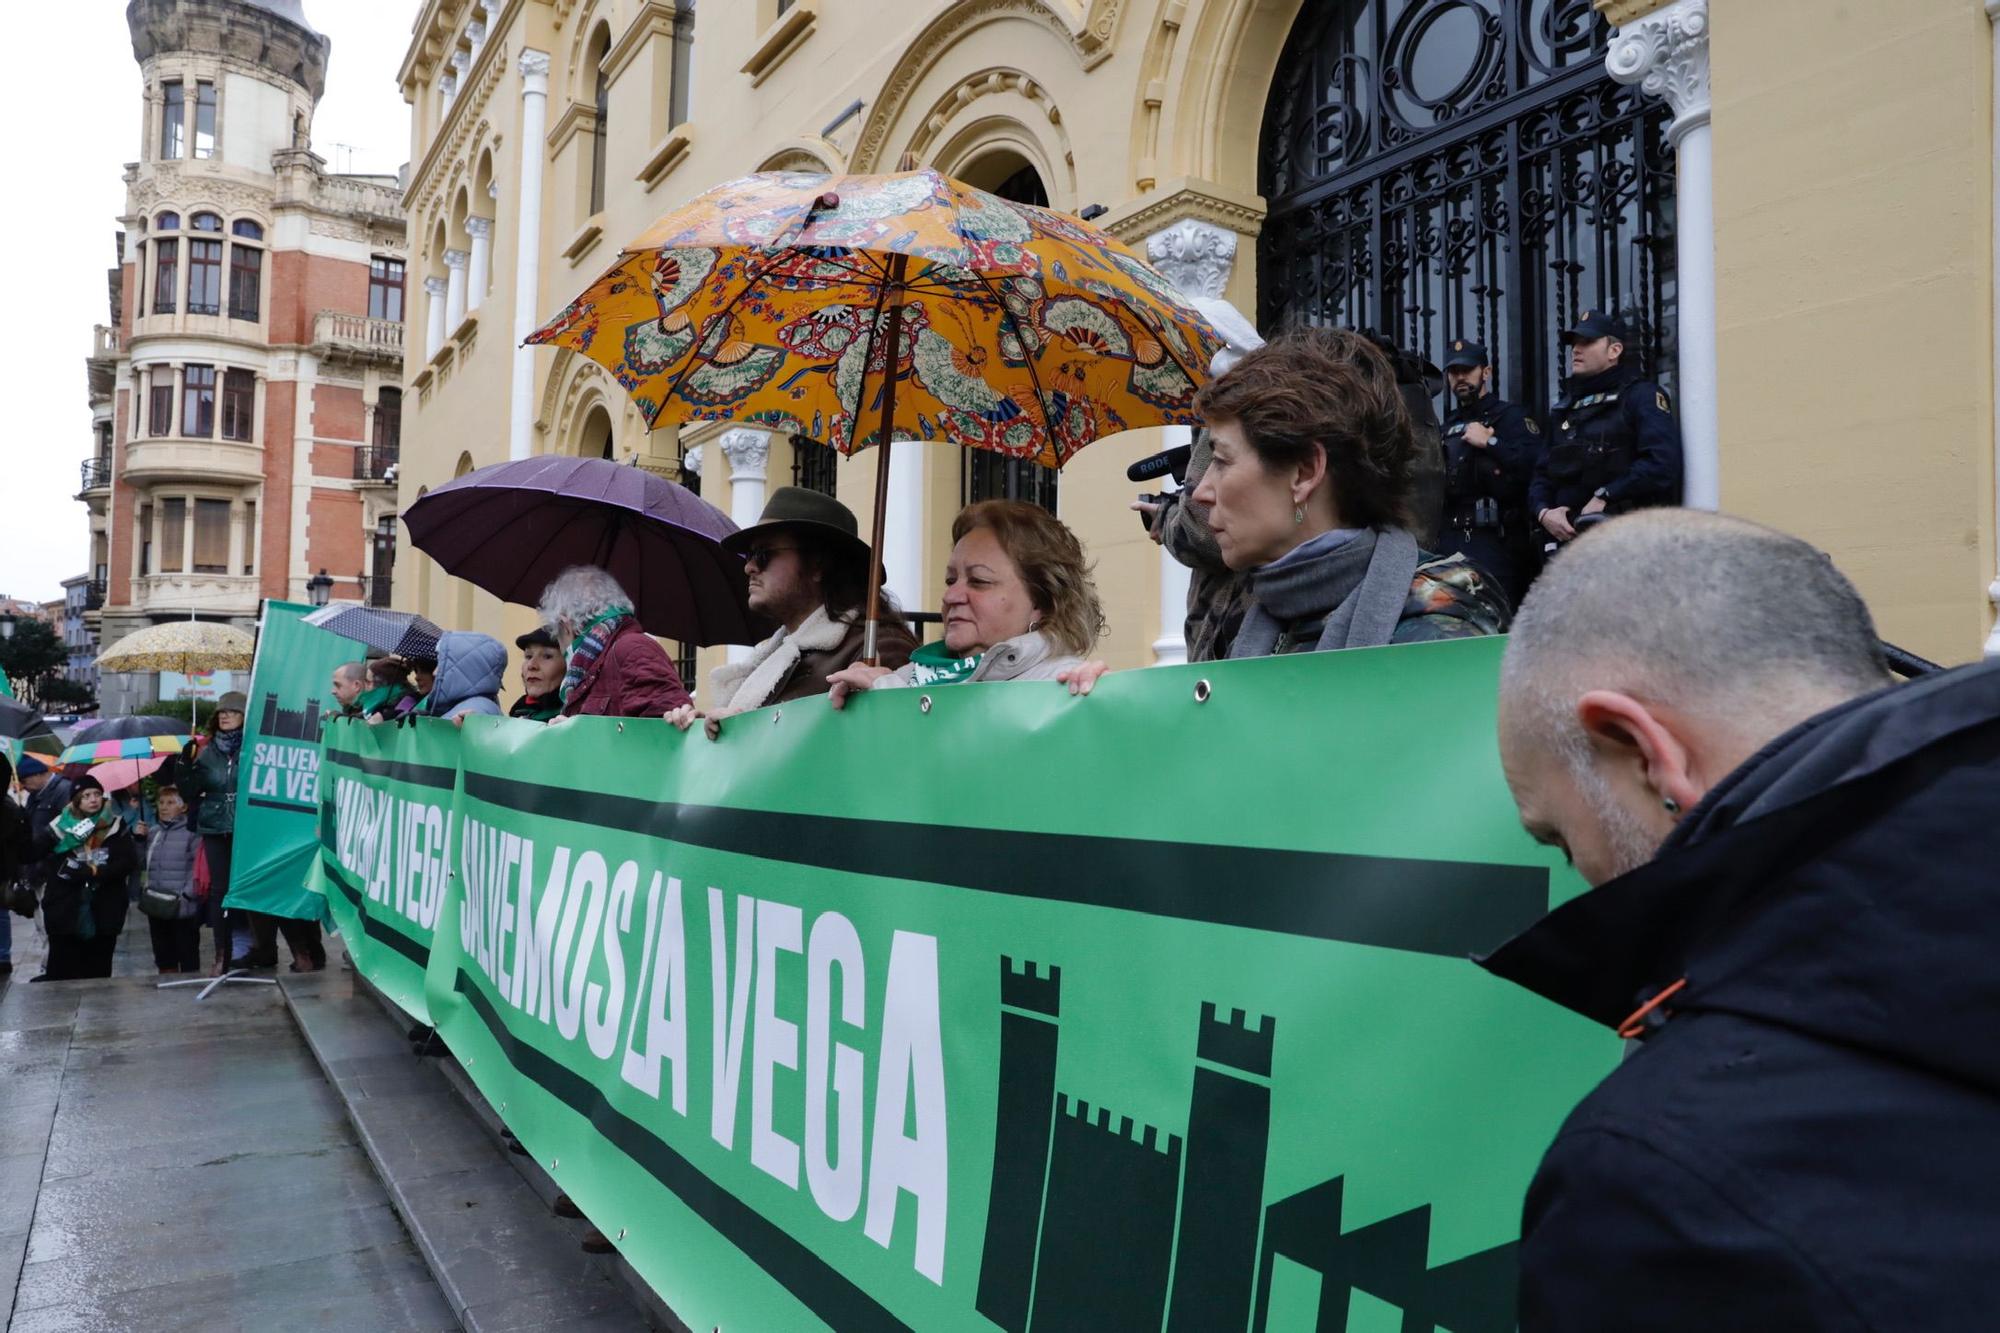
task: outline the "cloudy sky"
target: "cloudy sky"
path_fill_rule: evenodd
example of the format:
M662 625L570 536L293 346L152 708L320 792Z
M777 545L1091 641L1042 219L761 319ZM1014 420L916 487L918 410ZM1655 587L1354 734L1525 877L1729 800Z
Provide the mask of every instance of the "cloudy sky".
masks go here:
M85 572L89 554L86 509L76 498L80 465L92 452L85 372L93 325L108 322L105 272L116 260L114 239L123 205L122 165L137 158L141 110L139 73L124 20L125 0L67 0L8 6L15 51L64 53L61 58L17 61L17 98L27 120L0 154L16 202L0 213L0 235L9 258L5 325L0 325L0 382L13 399L0 453L0 594L41 601L59 597L61 579ZM314 147L335 171L393 172L408 158L408 114L395 81L418 0L305 0L308 18L332 42L327 89L314 122Z

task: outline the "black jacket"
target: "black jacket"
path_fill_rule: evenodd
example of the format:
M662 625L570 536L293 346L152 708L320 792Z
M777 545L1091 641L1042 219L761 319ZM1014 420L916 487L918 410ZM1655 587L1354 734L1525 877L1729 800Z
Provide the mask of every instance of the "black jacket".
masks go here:
M1642 507L1680 504L1683 490L1683 453L1679 429L1665 393L1633 363L1621 363L1600 374L1568 380L1564 397L1551 409L1549 446L1538 455L1527 493L1531 518L1552 507L1582 508L1600 485L1606 490L1608 511L1615 514ZM1614 460L1620 454L1630 459L1621 464Z
M2000 880L2000 666L1972 666L1878 693L1827 712L1784 735L1727 777L1682 823L1654 862L1567 903L1485 961L1491 970L1611 1026L1679 979L1686 981L1648 1020L1646 1040L1576 1108L1548 1151L1527 1194L1522 1241L1521 1329L1727 1333L1775 1330L1990 1330L2000 1325Z

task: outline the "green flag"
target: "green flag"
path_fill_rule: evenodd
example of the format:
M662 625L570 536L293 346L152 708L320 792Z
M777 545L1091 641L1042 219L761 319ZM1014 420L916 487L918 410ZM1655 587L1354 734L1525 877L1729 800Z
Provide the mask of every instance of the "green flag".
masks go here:
M1338 1326L1511 1329L1520 1202L1534 1166L1564 1115L1617 1058L1613 1035L1488 975L1471 962L1582 885L1521 831L1499 772L1492 723L1499 640L1475 640L1116 673L1084 699L1050 683L877 690L837 714L819 697L729 718L718 742L650 720L581 719L554 729L491 717L405 728L329 727L323 872L361 939L360 966L396 994L422 969L427 1017L525 1146L692 1328L1288 1330Z
M301 623L313 607L267 600L264 606L246 706L242 759L239 768L231 881L225 906L314 921L325 917L325 900L306 885L315 860L322 711L334 706L330 688L333 668L366 655L365 646Z

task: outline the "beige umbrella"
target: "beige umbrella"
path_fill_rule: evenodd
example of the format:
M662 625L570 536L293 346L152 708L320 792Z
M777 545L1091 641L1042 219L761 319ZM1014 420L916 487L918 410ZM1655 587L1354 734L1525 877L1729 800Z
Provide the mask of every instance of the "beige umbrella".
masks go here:
M251 669L255 653L255 640L249 633L229 624L188 620L155 625L127 635L101 654L96 663L102 673L174 672L189 674L200 672Z

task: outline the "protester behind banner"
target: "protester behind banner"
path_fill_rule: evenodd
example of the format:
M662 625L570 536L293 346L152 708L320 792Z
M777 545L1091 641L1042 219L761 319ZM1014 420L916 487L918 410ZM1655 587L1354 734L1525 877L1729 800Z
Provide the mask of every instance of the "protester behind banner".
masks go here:
M632 598L608 571L591 565L576 565L562 571L545 588L537 610L544 624L551 626L558 641L567 645L567 668L561 687L564 717L583 715L657 718L692 701L664 649L643 630L633 613Z
M1058 518L1039 506L1020 501L990 499L967 506L953 522L954 547L947 563L942 608L944 635L939 642L922 646L897 670L857 663L830 676L832 707L840 709L851 694L876 689L980 682L1062 680L1079 667L1105 627L1100 600L1080 541Z
M722 548L743 557L748 589L747 607L755 616L779 624L778 630L755 646L745 660L718 666L711 676L711 703L698 713L691 704L669 712L666 718L685 730L698 715L708 719L707 732L712 740L722 718L761 707L828 693L832 676L859 661L863 656L870 546L860 538L856 516L837 500L803 488L785 487L773 493L758 523L724 537ZM892 670L905 664L918 643L889 601L877 633L877 661Z
M1595 887L1492 955L1487 967L1641 1043L1574 1111L1542 1162L1527 1196L1522 1251L1522 1329L1987 1329L2000 1302L1991 1238L2000 1228L2000 1071L1990 1034L2000 1010L2000 917L1991 890L2000 852L2000 664L1961 668L1892 689L1870 615L1852 586L1811 546L1750 523L1691 511L1655 510L1613 520L1559 554L1526 598L1506 654L1498 725L1503 758L1525 828L1566 852Z
M1314 328L1291 332L1247 355L1225 375L1205 386L1197 400L1213 445L1213 460L1191 499L1206 507L1223 562L1249 577L1249 599L1229 655L1238 658L1492 634L1504 631L1510 607L1500 589L1466 561L1423 551L1413 531L1417 443L1395 370L1368 338L1349 332Z

